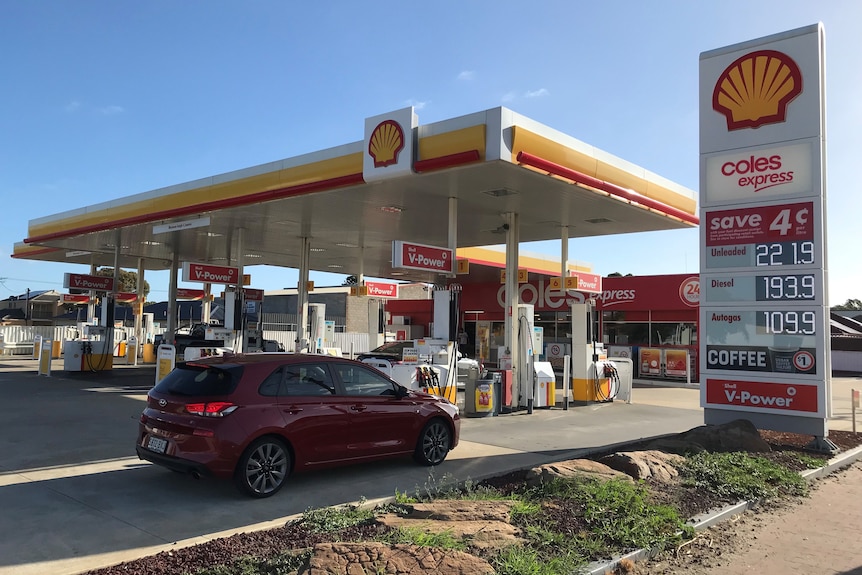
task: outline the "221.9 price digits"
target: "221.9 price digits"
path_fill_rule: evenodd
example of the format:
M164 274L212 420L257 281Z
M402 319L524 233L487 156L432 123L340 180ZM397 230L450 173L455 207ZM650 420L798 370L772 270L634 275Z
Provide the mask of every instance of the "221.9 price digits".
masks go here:
M756 266L809 265L813 265L815 258L815 249L813 241L808 240L804 241L796 241L755 244Z

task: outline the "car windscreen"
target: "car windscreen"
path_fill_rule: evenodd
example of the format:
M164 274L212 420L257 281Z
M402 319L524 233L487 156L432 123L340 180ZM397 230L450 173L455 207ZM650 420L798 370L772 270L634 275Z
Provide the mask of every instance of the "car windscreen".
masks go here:
M389 342L382 345L371 351L373 352L377 352L396 353L400 355L404 348L408 347L412 342L400 341L395 342Z
M234 391L242 375L243 367L238 365L226 366L211 366L199 364L180 364L155 386L155 392L192 397L228 395Z

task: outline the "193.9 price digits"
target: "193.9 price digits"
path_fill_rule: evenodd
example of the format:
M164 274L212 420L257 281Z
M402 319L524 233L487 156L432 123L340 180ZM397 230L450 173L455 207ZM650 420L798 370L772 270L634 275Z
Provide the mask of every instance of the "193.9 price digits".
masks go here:
M815 299L815 274L799 274L797 275L767 275L757 276L756 295L756 301L779 301L811 300Z

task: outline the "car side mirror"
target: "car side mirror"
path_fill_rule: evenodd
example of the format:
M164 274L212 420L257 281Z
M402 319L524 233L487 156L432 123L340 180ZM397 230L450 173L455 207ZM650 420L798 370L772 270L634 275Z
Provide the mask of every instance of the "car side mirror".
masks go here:
M396 396L399 400L405 397L409 394L409 390L405 387L401 385L397 385L396 390Z

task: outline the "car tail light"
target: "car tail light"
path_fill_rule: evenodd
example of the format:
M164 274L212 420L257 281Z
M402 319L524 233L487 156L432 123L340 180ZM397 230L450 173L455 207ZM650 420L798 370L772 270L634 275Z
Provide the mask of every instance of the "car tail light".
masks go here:
M206 417L223 417L235 411L239 407L230 402L209 402L205 403L193 403L185 405L185 411L191 414Z
M140 422L145 425L148 420L148 416L147 418L146 414L142 413L140 417Z

